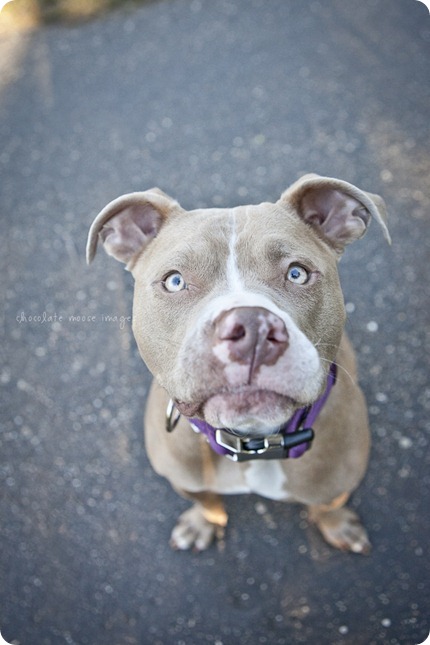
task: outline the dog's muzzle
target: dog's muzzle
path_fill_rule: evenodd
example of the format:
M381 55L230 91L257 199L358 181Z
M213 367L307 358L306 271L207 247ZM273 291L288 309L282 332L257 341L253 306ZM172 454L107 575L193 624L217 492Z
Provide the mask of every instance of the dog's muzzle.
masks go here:
M303 455L311 446L314 436L313 425L325 404L336 381L337 368L333 362L328 373L326 387L322 396L311 405L296 411L288 422L281 427L278 433L265 437L249 438L237 436L232 429L224 428L214 428L201 419L193 418L188 419L193 430L204 435L212 448L217 454L224 455L236 462L240 462L258 459L274 459L297 458ZM166 432L173 432L181 416L171 399L166 409Z

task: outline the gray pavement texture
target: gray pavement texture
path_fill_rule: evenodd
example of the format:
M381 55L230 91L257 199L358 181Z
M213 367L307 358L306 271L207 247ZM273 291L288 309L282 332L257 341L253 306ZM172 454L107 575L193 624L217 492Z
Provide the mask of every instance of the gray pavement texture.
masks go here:
M0 117L2 337L0 376L2 400L0 468L0 630L5 640L16 645L165 645L224 644L417 645L429 635L428 491L429 487L429 230L430 196L429 113L430 14L417 0L170 0L115 12L93 22L71 28L58 25L1 37ZM85 234L94 216L110 200L123 193L158 185L187 207L231 205L277 199L286 186L307 171L339 177L384 196L388 206L393 245L390 249L374 224L365 239L349 247L341 264L350 334L357 349L362 383L369 404L374 443L370 468L353 501L367 525L374 548L368 558L334 551L324 543L302 508L244 495L227 498L230 519L225 542L201 554L172 552L167 543L176 515L188 506L151 470L142 443L142 414L150 377L137 352L130 328L132 276L102 253L89 269L84 262Z

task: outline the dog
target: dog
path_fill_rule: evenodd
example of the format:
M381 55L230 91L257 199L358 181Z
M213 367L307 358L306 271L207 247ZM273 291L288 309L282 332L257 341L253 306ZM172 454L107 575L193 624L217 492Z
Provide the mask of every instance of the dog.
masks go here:
M384 200L345 181L308 173L290 186L275 203L187 211L159 188L124 195L108 204L93 221L87 241L87 263L93 260L99 240L107 253L125 264L135 279L132 327L140 354L154 377L145 413L145 445L154 470L169 480L175 491L195 503L179 517L170 537L172 548L204 550L223 533L228 520L221 496L228 494L256 493L269 499L302 503L328 543L339 549L366 554L370 548L369 538L356 513L344 505L366 473L370 443L366 402L357 381L355 354L344 330L346 316L337 265L346 245L362 237L374 217L390 244Z

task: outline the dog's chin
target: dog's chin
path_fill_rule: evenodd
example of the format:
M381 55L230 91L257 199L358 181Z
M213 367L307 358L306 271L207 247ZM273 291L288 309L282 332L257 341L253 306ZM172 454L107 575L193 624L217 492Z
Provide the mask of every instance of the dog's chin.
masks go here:
M218 393L207 400L203 407L203 414L207 423L217 428L228 428L239 436L267 436L277 433L282 425L291 417L296 407L295 403L292 399L270 391L256 390L244 391Z

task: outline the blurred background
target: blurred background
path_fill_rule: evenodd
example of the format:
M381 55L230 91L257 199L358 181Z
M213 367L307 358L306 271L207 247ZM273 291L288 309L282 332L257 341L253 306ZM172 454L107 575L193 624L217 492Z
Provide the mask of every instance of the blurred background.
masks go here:
M0 589L0 631L5 640L16 645L241 644L418 645L429 635L428 495L429 491L429 236L430 196L429 109L430 13L418 0L158 0L149 2L15 0L4 5L0 14L0 215L2 226L1 278ZM88 228L101 207L120 194L157 185L189 208L273 201L305 171L338 177L385 197L393 243L390 249L375 224L364 239L348 248L340 266L348 316L347 328L357 351L362 385L368 400L374 445L368 474L351 501L367 525L374 549L368 557L338 553L325 544L302 508L248 496L227 498L230 521L225 542L201 554L171 552L167 543L176 516L188 506L151 470L142 443L142 415L150 377L139 357L131 332L132 279L122 266L101 253L89 269L83 256Z
M10 26L17 28L60 22L64 24L79 23L100 16L113 9L120 8L131 9L140 5L147 4L153 0L1 0L0 5L2 9L8 5L2 16L3 25L7 21Z

